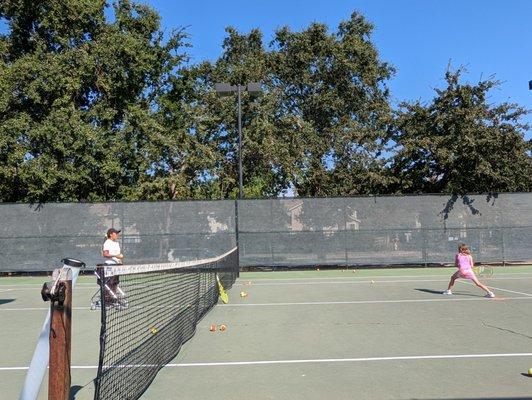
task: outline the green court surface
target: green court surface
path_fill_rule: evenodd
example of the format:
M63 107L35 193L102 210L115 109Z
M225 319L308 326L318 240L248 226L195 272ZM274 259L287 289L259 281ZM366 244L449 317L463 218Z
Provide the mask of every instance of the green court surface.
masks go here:
M494 290L497 298L486 299L483 292L468 281L458 280L452 296L441 295L454 268L296 271L278 272L244 272L229 292L230 304L219 304L200 321L195 336L187 342L172 363L162 369L142 399L207 399L211 400L262 399L504 399L532 399L532 378L525 373L532 367L532 266L496 267L493 276L479 278ZM0 277L0 318L1 324L0 399L17 399L48 307L40 298L40 288L46 277ZM75 287L72 338L72 399L92 399L98 359L99 311L90 311L90 297L98 289L92 276L82 276ZM227 324L226 332L208 330L211 324ZM40 399L47 399L47 381L40 391ZM249 295L240 297L242 290Z

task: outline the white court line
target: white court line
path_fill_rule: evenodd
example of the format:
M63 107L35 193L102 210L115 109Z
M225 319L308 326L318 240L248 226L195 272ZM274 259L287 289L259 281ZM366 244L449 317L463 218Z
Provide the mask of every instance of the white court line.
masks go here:
M329 363L352 362L396 361L401 360L426 360L449 359L491 358L514 357L528 357L532 356L532 353L506 353L502 354L480 354L458 355L437 355L415 356L378 357L323 359L289 360L254 361L240 362L198 363L168 364L165 367L186 367L209 366L230 366L253 365L289 364L314 363Z
M365 282L366 280L377 279L381 282L393 282L385 279L412 278L443 278L450 277L450 275L396 275L392 276L372 275L361 277L356 276L344 277L331 277L311 278L307 277L281 278L260 278L256 279L239 277L234 286L264 286L273 285L277 282L281 282L286 285L293 284L318 284L318 282L305 282L299 283L298 281L312 281L318 279L324 283L329 283L322 281L337 280L353 280L349 283ZM519 273L507 273L508 277L492 277L486 279L495 280L507 280L528 279L532 279L532 273L521 272ZM37 284L23 284L19 285L15 284L5 285L0 284L0 288L8 288L11 290L33 290L42 288L42 283ZM75 289L98 289L99 286L95 283L78 283ZM413 279L411 282L421 282L426 280L420 279ZM251 285L246 284L245 282L252 282ZM410 282L409 279L403 282ZM292 283L288 281L296 281ZM264 283L256 283L258 282L266 282ZM343 283L341 282L333 282L336 283Z
M378 276L370 277L356 277L344 278L340 277L334 278L301 278L301 282L288 282L294 279L286 279L281 282L270 282L270 280L264 280L266 283L254 283L248 284L237 281L233 286L288 286L323 285L330 284L347 285L366 284L373 280L378 283L405 283L428 282L448 282L450 275L435 275L429 277L442 278L440 279L411 279L387 280L384 278L394 278L392 277L382 277ZM5 287L11 288L4 290L0 289L0 292L7 291L12 291L35 290L40 289L43 285L35 286L26 286L0 285L0 288ZM532 275L525 277L495 277L487 278L490 282L497 280L515 280L532 279ZM97 291L99 287L97 284L86 284L80 286L76 285L76 291L81 289ZM328 280L325 279L336 279L336 281ZM307 279L307 281L302 281L302 279ZM346 279L352 279L347 282Z
M507 289L506 289L495 287L491 285L485 285L488 286L490 288L495 289L499 291L507 292L517 294L528 296L532 297L532 294L522 292L514 291ZM472 282L466 281L460 281L460 283L471 285L476 285Z
M326 277L316 278L303 277L281 278L247 278L240 276L237 280L237 282L247 282L245 281L258 282L293 281L319 279L323 280L340 279L372 279L379 278L383 279L388 278L431 278L444 277L452 275L452 273L448 275L442 273L442 274L437 275L385 275L352 276ZM502 272L502 274L519 276L524 275L528 275L523 279L527 279L528 277L532 277L532 272L513 272L515 273L505 272L507 273ZM505 279L501 277L502 278L489 278L492 279Z
M497 301L492 299L488 299L483 297L469 298L451 298L447 297L442 299L420 299L398 300L372 300L350 301L311 302L303 302L281 303L257 303L235 304L218 304L217 307L251 307L274 306L308 305L338 305L361 304L379 304L402 303L413 303L436 302L445 302L449 301L453 302L470 301ZM532 297L527 296L525 297L515 297L505 298L504 301L517 300L531 300Z
M296 302L274 303L256 303L234 304L217 304L217 307L256 307L279 306L317 305L340 305L363 304L382 304L405 303L446 302L477 301L498 301L482 297L468 298L454 298L444 297L446 298L434 299L418 299L396 300L371 300L349 301L310 302ZM0 307L0 311L44 311L49 309L47 308L4 308ZM532 300L532 296L528 295L524 297L515 297L505 298L504 301L523 300ZM73 307L74 310L82 310L91 312L95 312L94 310L90 310L89 307Z
M532 294L522 292L514 291L506 289L498 288L499 287L489 286L492 288L500 291L512 293L519 294L532 297Z
M193 367L216 366L238 366L261 365L288 364L317 363L334 363L357 362L394 361L419 360L459 359L494 358L519 357L531 357L532 353L501 353L499 354L468 354L446 355L405 356L380 357L344 358L317 359L283 360L246 361L226 362L192 363L165 364L164 368L173 367ZM29 367L0 367L0 371L27 370ZM156 366L147 364L139 364L137 365L125 365L116 367L129 368L138 368ZM72 369L97 369L99 366L71 366Z
M367 278L366 280L348 281L330 281L296 282L289 282L267 283L260 283L248 285L242 285L245 286L272 286L295 285L309 285L338 284L367 284L371 282L372 278ZM376 277L373 278L374 281L380 283L402 283L425 282L440 282L445 281L446 283L449 279L446 276L441 279L430 279L408 280L380 280Z
M238 283L233 286L269 286L298 285L311 285L334 284L366 284L373 280L377 283L406 283L429 282L448 282L451 275L447 276L446 275L441 277L441 279L421 279L391 280L382 280L382 277L373 277L373 279L370 277L365 278L365 280L359 280L347 281L320 281L310 282L312 281L304 282L289 282L267 283L256 283L246 284ZM504 278L506 277L496 278L487 278L491 280L513 280L532 279L532 276L526 278L518 277L512 277Z

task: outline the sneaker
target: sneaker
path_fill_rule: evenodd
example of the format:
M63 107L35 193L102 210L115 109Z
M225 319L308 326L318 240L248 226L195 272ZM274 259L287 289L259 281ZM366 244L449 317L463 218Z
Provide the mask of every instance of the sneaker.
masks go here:
M494 298L495 296L493 292L489 292L484 296L487 298Z
M452 295L452 291L450 290L445 290L445 291L441 293L444 295Z

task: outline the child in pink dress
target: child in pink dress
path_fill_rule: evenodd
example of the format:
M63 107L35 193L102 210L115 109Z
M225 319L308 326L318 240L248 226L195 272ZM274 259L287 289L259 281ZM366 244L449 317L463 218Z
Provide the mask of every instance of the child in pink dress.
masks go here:
M442 293L445 295L452 295L451 289L454 284L456 279L460 278L469 279L473 281L476 285L482 289L487 293L485 297L491 298L495 297L494 293L490 291L488 287L479 282L473 270L473 260L469 248L465 244L461 244L458 249L458 253L455 258L455 266L459 269L452 276L447 290Z

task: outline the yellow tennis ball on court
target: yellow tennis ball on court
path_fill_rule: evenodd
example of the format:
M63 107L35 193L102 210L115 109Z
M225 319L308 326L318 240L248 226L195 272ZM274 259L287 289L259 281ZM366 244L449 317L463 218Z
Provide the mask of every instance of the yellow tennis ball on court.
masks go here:
M150 331L152 334L157 334L158 332L157 328L156 327L152 327L151 326Z
M532 369L531 367L528 371L529 376L531 376L532 378Z

